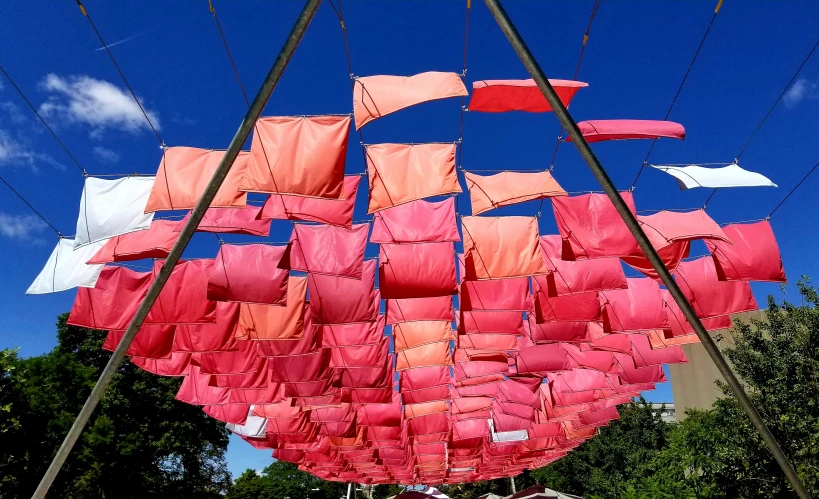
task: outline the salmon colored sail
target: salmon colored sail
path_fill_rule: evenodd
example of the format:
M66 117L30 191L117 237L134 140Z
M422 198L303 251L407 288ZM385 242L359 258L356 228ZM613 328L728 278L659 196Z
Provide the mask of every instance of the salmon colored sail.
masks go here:
M431 366L448 366L453 364L450 355L450 341L439 341L441 342L430 343L416 347L406 349L396 353L396 370L400 371L411 368Z
M196 232L203 232L241 234L263 237L268 237L270 232L270 220L256 219L262 208L257 206L249 206L242 209L209 208L197 227ZM181 232L191 216L190 212L175 226L174 231Z
M240 245L222 244L215 259L215 264L208 280L208 298L217 301L228 301L269 304L283 306L287 304L289 271L279 268L280 262L287 248L283 246L257 245Z
M356 129L359 129L369 122L381 117L411 106L425 102L452 97L467 96L468 93L459 75L455 73L439 72L427 72L408 77L385 75L355 78L353 100Z
M454 318L454 311L451 296L441 296L437 297L402 299L386 299L386 308L387 324L394 324L402 322L437 320L449 321L450 323Z
M243 340L293 340L303 338L305 333L304 326L304 317L309 311L306 305L307 278L291 276L288 280L286 306L242 303L240 310L239 323L235 333L235 338Z
M579 122L578 127L588 143L612 140L671 138L685 140L685 129L681 124L668 121L642 120L615 119L613 120L594 120ZM571 137L567 137L567 141L571 141Z
M706 241L708 248L712 255L720 281L748 281L787 282L778 246L769 221L765 221L749 224L732 224L725 227L724 232L731 239L731 244L716 240Z
M286 194L311 197L338 199L344 194L344 171L350 120L350 116L319 116L307 117L298 116L294 117L264 117L257 121L251 145L250 158L239 186L242 191Z
M521 111L537 113L538 112L549 112L553 110L532 78L525 80L481 80L473 82L473 92L469 107L469 111L490 112L498 112ZM580 89L589 86L583 82L567 80L549 79L560 100L566 107Z
M464 172L472 206L472 215L477 215L495 208L533 200L569 195L552 176L550 170L541 172L502 172L492 175L484 176L468 172Z
M433 242L460 242L460 237L457 229L455 207L455 198L451 197L443 201L437 202L429 202L422 200L418 200L376 212L373 219L373 229L370 238L370 243L410 243Z
M166 220L153 220L149 229L145 230L132 232L111 238L105 244L86 264L100 264L138 260L148 258L165 258L179 237L179 233L174 231L177 222Z
M427 197L462 192L458 179L455 164L456 145L452 144L377 144L365 146L370 197L368 208L370 214L384 209Z
M393 326L393 335L395 343L395 351L398 352L402 350L434 342L455 339L452 328L451 323L443 321L421 321L417 322L405 322L397 324Z
M190 210L195 207L225 154L225 151L187 147L170 147L165 150L145 209L145 213L167 210ZM250 155L249 151L241 151L210 206L212 207L237 208L246 206L247 195L239 190L239 184L245 173Z
M465 268L465 280L495 279L548 273L539 245L537 218L516 216L498 217L465 217L461 219L463 229Z
M361 175L349 175L344 177L344 188L342 198L336 199L315 198L290 195L270 195L256 218L262 220L268 220L273 219L309 221L351 228L353 219L353 211L358 187L361 179Z

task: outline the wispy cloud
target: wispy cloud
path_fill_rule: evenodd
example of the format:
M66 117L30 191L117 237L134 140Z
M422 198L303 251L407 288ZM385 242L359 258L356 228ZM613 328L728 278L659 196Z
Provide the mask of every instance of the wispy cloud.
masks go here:
M783 97L783 101L787 107L794 107L806 99L815 99L819 98L819 85L806 79L807 78L800 77L787 90Z
M139 107L130 94L126 90L107 81L96 79L86 75L63 77L49 73L41 85L50 94L47 101L40 105L41 113L57 121L85 124L92 128L91 135L98 138L105 129L118 129L133 133L150 128ZM156 128L160 127L158 114L148 109L143 102L147 114Z
M64 166L48 154L37 152L31 147L16 139L6 130L0 128L0 165L18 165L22 163L30 167L36 171L38 164L45 163L60 169L64 169Z
M0 212L0 235L10 239L21 241L26 241L31 240L37 235L47 228L47 225L35 215L14 215Z
M108 44L105 46L95 49L95 51L102 51L107 48L111 49L110 48L133 40L139 38L149 32L145 31L125 38Z
M97 146L92 149L95 155L101 162L110 164L119 162L120 156L117 152L112 150L105 147Z

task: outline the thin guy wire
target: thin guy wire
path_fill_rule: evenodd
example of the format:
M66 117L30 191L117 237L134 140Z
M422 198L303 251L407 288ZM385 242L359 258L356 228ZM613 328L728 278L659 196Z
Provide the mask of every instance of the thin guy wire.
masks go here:
M724 0L719 0L719 1L709 24L697 49L685 73L680 85L663 120L667 120L671 113L693 67L704 44L710 32ZM658 139L656 137L652 142L652 143L633 183L632 190L636 187L636 184L641 174L648 162L651 153Z
M83 176L87 176L87 172L81 165L79 162L44 119L7 72L1 64L0 66L0 70L13 87L49 132L56 141L63 149L68 156L76 165L83 175Z
M466 103L465 96L462 96L459 123L459 136L457 144L457 159L458 169L462 171L463 155L463 137ZM465 79L467 72L468 41L469 27L469 15L471 8L471 0L466 0L465 19L465 31L463 55L463 63L462 78ZM459 212L459 198L456 192L454 203L455 205L456 217Z
M737 162L747 149L767 120L771 115L788 90L796 79L819 45L819 38L816 42L781 92L778 97L749 138L739 153L736 157ZM719 188L715 188L714 190L705 202L703 208L709 203Z
M4 184L25 204L56 233L58 237L62 237L62 235L58 229L52 224L36 209L15 189L2 177L0 177L0 181Z
M208 0L209 7L214 19L221 39L225 48L229 61L231 65L240 88L241 92L246 103L249 108L250 103L236 65L220 23L214 7L213 6L212 0Z
M819 166L819 162L817 162L808 172L796 185L782 200L770 213L767 218L771 218L771 217L785 202Z
M126 78L94 23L88 14L81 0L76 0L77 3L83 15L87 18L89 23L109 57L120 76L142 113L154 134L163 148L165 147L165 143L159 134L153 123Z

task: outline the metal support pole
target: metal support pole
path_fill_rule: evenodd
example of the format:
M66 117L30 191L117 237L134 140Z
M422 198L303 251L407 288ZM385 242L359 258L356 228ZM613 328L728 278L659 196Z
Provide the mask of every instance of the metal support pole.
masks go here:
M518 491L516 491L515 477L510 475L511 489L512 494L514 494Z
M633 235L644 253L693 328L703 345L783 471L795 492L801 499L810 499L810 495L807 491L773 435L767 427L715 343L703 326L695 311L684 295L632 213L581 133L576 123L569 113L498 0L485 0L486 5L529 73L533 78L582 157L593 173Z
M244 118L218 166L171 251L121 340L105 367L93 389L39 484L32 497L36 499L44 498L49 489L123 360L126 352L166 283L174 267L179 260L220 187L230 170L306 31L322 0L306 0L305 5Z

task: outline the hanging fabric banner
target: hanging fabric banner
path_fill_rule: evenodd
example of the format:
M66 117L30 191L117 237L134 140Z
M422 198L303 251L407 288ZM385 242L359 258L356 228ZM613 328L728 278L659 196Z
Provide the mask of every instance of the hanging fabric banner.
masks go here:
M454 244L450 242L441 243L395 244L380 244L379 249L379 281L382 297L386 299L403 299L445 296L457 294L457 285Z
M352 227L353 213L357 191L361 179L361 175L349 175L344 177L343 196L337 200L333 199L317 198L288 195L270 195L256 217L261 220L268 220L272 219L308 221L344 227L348 229Z
M256 219L262 208L254 206L249 206L242 209L216 208L209 208L195 230L201 232L243 234L264 237L268 237L270 232L270 220ZM173 228L177 232L181 232L190 218L190 212Z
M761 174L743 169L737 163L717 168L707 168L692 164L688 166L676 166L648 165L654 168L663 171L675 178L681 190L689 189L698 187L715 188L746 187L778 187L771 180Z
M208 280L207 297L211 300L269 304L283 306L287 304L289 272L278 267L288 247L258 244L252 245L240 245L222 244L215 259L215 263Z
M685 129L681 124L668 121L616 119L614 120L594 120L578 122L578 127L581 133L588 143L612 140L671 138L685 140ZM566 141L571 142L571 138L567 137Z
M92 177L87 177L83 188L74 242L76 248L127 233L150 228L154 213L145 214L145 207L156 177L128 177L110 180Z
M455 210L455 199L451 197L443 201L437 202L429 202L422 200L411 201L404 204L376 212L373 219L373 229L370 238L370 243L411 243L434 242L459 242L460 238L457 228Z
M569 195L552 176L551 171L533 172L501 172L493 175L485 176L465 171L464 173L471 200L473 216L497 208L533 200Z
M303 339L305 332L305 324L304 317L309 310L306 304L307 285L307 278L291 276L288 280L287 285L286 305L282 306L250 303L241 303L239 321L235 334L236 338L240 340L288 340Z
M99 264L139 260L149 258L166 258L180 234L174 230L177 223L169 220L153 220L148 230L142 230L125 234L109 239L104 245L87 263L92 264Z
M553 110L532 78L525 80L480 80L473 82L473 91L469 106L469 111L490 112L498 112L521 111L537 113L538 112L549 112ZM561 102L567 107L578 90L589 85L578 81L549 79L550 83L555 90Z
M707 240L706 244L712 255L717 272L720 281L748 281L787 282L779 249L772 229L768 220L758 222L749 224L730 224L723 229L731 244L717 240Z
M548 273L539 247L537 218L513 216L501 217L476 217L462 217L465 272L464 280L494 279L525 276Z
M286 257L281 264L283 268L318 274L332 275L361 280L364 255L369 229L369 223L353 225L352 229L328 225L310 225L298 224L294 225L290 246Z
M584 195L556 198L551 201L560 235L563 239L562 259L569 260L615 256L620 257L642 255L636 240L627 227L606 194L593 193ZM632 213L636 215L632 193L628 191L620 194Z
M43 294L63 291L77 287L88 288L94 288L103 270L104 265L86 263L106 246L106 241L89 244L75 250L75 243L74 239L60 238L43 268L27 290L25 294Z
M376 260L366 260L363 265L362 275L360 279L355 279L312 273L308 274L308 283L313 318L317 324L341 324L365 322L373 322L377 319L381 297L378 291L374 289Z

